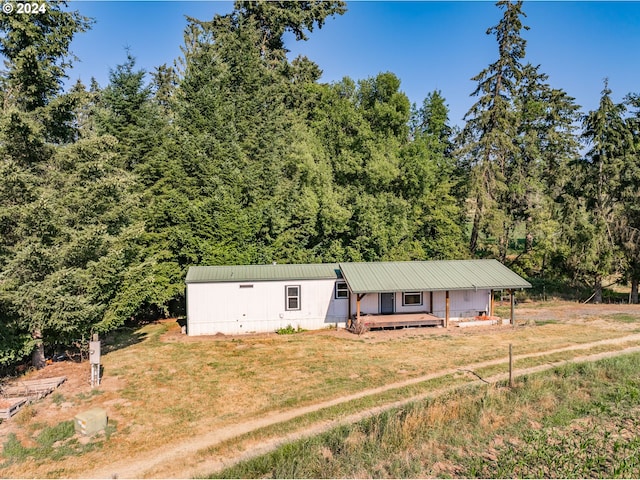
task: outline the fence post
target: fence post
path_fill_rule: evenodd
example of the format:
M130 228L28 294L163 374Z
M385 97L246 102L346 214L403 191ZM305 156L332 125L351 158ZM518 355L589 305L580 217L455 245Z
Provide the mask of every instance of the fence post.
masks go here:
M509 388L513 388L513 361L512 344L509 344Z

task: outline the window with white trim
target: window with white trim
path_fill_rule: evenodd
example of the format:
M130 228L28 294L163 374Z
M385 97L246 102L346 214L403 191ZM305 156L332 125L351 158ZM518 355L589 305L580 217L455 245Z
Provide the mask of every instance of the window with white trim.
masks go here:
M403 292L402 297L402 302L403 306L417 306L423 304L423 297L422 292Z
M338 299L348 299L349 295L348 287L347 286L346 282L342 282L338 281L340 282L336 282L335 289L335 298Z
M301 310L300 297L300 285L291 286L293 285L285 286L285 310Z

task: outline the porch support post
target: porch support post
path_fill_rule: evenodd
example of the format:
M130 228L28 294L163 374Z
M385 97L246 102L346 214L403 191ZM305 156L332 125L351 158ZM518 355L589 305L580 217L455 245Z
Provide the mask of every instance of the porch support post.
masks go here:
M515 314L514 310L515 302L514 291L515 290L511 289L509 290L510 296L510 322L512 326L515 326Z
M450 309L450 294L448 290L446 292L445 314L445 327L447 328L449 327Z
M429 313L433 314L433 291L430 291L430 306Z
M352 317L352 313L351 300L352 298L350 289L348 289L348 316L346 324L347 328L351 328Z
M494 291L492 290L490 290L490 309L489 314L492 318L494 315Z
M357 294L356 301L356 322L359 323L360 321L360 303L362 299L367 294L365 293L361 294Z

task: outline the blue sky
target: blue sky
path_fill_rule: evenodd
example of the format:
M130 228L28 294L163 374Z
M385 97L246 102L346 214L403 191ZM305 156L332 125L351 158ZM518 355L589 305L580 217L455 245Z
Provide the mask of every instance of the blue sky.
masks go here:
M355 80L367 78L386 71L394 72L401 80L401 88L413 103L420 104L428 93L436 89L441 91L449 106L451 123L462 124L462 118L473 103L474 82L470 79L497 59L496 39L484 32L498 23L502 13L491 1L408 1L348 1L348 10L344 15L328 19L324 27L313 32L307 42L297 42L288 36L286 43L291 59L301 53L316 62L324 72L321 82L335 82L347 75ZM525 1L523 9L527 16L523 22L531 29L522 33L527 42L527 61L541 65L541 71L548 74L551 87L564 89L586 111L597 107L604 78L608 78L615 100L619 101L628 93L640 93L640 1L594 2ZM187 15L204 20L210 19L217 13L229 13L233 7L232 2L192 1L73 1L70 7L95 20L92 30L77 36L70 48L80 60L69 73L71 83L80 78L88 85L91 77L95 77L102 87L108 83L109 71L125 60L127 46L136 58L138 67L150 71L164 63L171 64L180 54Z

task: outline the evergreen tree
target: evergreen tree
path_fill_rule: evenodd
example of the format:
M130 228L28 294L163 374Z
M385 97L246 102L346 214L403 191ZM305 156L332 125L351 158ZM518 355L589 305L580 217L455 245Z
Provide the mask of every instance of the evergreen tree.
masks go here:
M498 42L499 59L473 78L478 84L471 96L479 96L478 100L465 116L466 123L461 135L463 165L469 172L470 180L469 190L474 202L473 223L470 240L470 249L473 254L478 250L481 232L498 240L498 257L505 261L509 234L513 227L508 211L509 167L519 153L515 140L518 136L518 117L514 107L514 100L517 95L517 86L523 75L523 67L520 61L524 58L526 41L520 36L521 29L529 29L522 25L522 0L514 3L507 0L501 0L496 5L505 12L498 25L487 30L487 34L495 35Z
M80 140L75 144L59 148L49 164L42 183L38 188L38 199L25 207L20 240L11 249L13 256L7 261L4 270L3 296L10 301L11 309L21 330L31 332L41 345L59 343L66 345L82 338L88 339L91 332L108 331L103 322L105 313L120 283L119 279L126 266L130 240L124 241L122 237L132 222L131 213L136 205L130 190L133 182L126 173L115 166L113 137ZM34 358L34 365L38 367L44 353L41 347Z
M0 266L2 273L0 284L0 312L13 339L19 343L9 348L13 357L21 352L34 351L33 364L41 367L44 361L44 348L42 340L45 333L41 308L54 286L45 282L46 276L55 273L55 243L61 228L58 216L46 192L50 191L47 181L55 151L55 146L70 142L76 138L73 111L77 97L73 95L59 95L66 68L70 65L71 57L69 46L74 35L87 29L91 21L75 12L63 11L64 4L48 2L45 11L34 14L20 14L4 15L0 18L0 52L5 58L5 70L0 77L2 88L2 111L0 115L0 170L3 174L0 184L0 212L2 235L0 242ZM18 286L34 285L33 289L20 295L17 291Z
M625 108L623 104L615 104L611 98L611 92L606 81L598 109L585 115L583 121L583 136L588 148L584 159L576 163L575 179L571 189L565 196L565 215L562 229L569 247L566 256L567 265L575 279L592 286L594 290L593 300L597 303L602 302L602 288L604 279L620 271L621 263L621 252L615 237L614 227L621 215L620 193L623 168L629 145L629 133L624 121Z
M640 96L636 94L631 94L626 97L626 104L628 109L636 109L625 122L628 130L627 137L630 144L627 149L621 174L620 193L621 214L615 229L617 239L624 256L623 273L631 285L630 302L638 304L638 285L640 281Z
M431 135L446 146L445 151L447 154L451 154L452 146L451 138L454 132L452 127L448 124L449 120L448 116L449 112L448 107L441 91L437 90L428 94L424 100L421 108L414 111L411 121L411 136L414 138L420 135Z
M316 231L317 192L323 188L314 184L317 168L309 161L310 151L318 147L291 107L303 101L305 86L319 78L318 67L303 58L289 64L281 37L285 30L292 30L300 40L305 38L305 31L321 26L328 15L342 12L341 2L295 3L248 2L238 3L232 14L215 16L210 22L189 18L179 79L171 69L161 67L154 76L154 100L171 120L164 126L162 147L154 150L137 170L148 187L144 196L146 233L142 239L147 271L153 272L157 295L143 299L145 303L162 301L164 305L183 296L185 269L194 264L267 263L273 261L319 261L312 247ZM132 277L130 298L142 299L143 290L136 298L135 286L141 283L139 276Z
M158 105L160 105L164 110L167 115L170 111L170 104L178 84L178 75L174 67L167 66L165 63L154 70L156 71L152 73L153 80L152 84L153 96Z
M237 0L235 4L235 10L245 17L255 20L260 33L259 45L262 56L272 55L281 59L283 54L286 53L283 42L283 36L286 30L293 32L297 41L308 39L306 32L312 32L315 27L322 28L327 17L337 14L343 14L346 10L344 1L336 0L310 0L292 2L282 1L256 0Z
M0 38L0 54L5 57L6 70L1 79L4 105L12 105L23 111L33 111L48 104L61 90L63 80L66 76L65 71L71 64L73 57L68 48L75 34L86 31L91 25L90 19L82 16L76 11L66 11L61 8L67 5L63 2L47 2L44 11L36 14L23 13L0 16L0 30L3 34Z
M516 139L519 151L509 166L508 175L509 180L507 204L510 219L514 226L524 226L524 245L514 263L525 272L534 275L544 272L547 257L555 255L554 243L559 229L556 201L570 177L568 165L578 157L578 140L575 132L579 108L564 91L550 87L547 82L547 75L540 73L538 68L528 64L523 67L523 74L518 84L518 93L514 103L518 116L518 135Z
M415 213L416 221L416 238L420 239L427 259L465 258L469 255L465 245L462 226L465 222L463 205L464 199L461 179L463 175L458 171L453 153L452 137L455 130L449 125L448 108L444 98L439 91L434 91L426 97L421 108L414 111L411 122L411 140L402 151L401 195L409 200Z
M479 84L472 95L480 97L466 115L467 122L459 138L460 143L461 167L469 173L468 193L472 202L473 223L470 240L470 250L476 253L482 246L487 254L495 255L504 263L515 232L523 232L524 241L512 263L522 271L534 274L545 270L548 257L554 256L559 229L556 203L569 177L568 164L577 157L578 144L575 132L579 106L563 90L552 88L547 84L548 76L540 72L540 67L524 63L526 41L520 36L521 30L529 28L522 25L522 2L501 1L497 4L504 12L502 20L486 33L495 35L498 41L499 59L474 78ZM483 236L487 241L481 245Z
M333 191L329 197L341 207L332 206L327 216L334 220L328 225L323 222L321 241L327 254L327 260L401 260L457 257L465 254L461 250L460 210L457 201L451 193L453 187L450 175L453 170L453 160L448 154L450 138L443 138L442 132L448 130L446 105L443 116L418 118L416 113L412 124L423 124L424 132L416 127L409 130L411 112L407 98L399 89L400 81L392 73L384 73L357 83L347 78L334 85L317 87L317 96L310 103L314 105L309 114L310 124L325 147L332 177ZM443 98L434 96L433 105L427 104L427 108L438 109Z
M142 70L137 70L135 58L127 51L127 60L110 72L110 82L97 96L99 108L96 109L96 116L100 134L112 135L117 139L121 156L124 161L123 166L129 170L143 169L148 160L148 156L156 149L161 147L163 141L161 133L168 122L166 118L166 111L157 103L152 102L152 86L145 83L146 72Z

